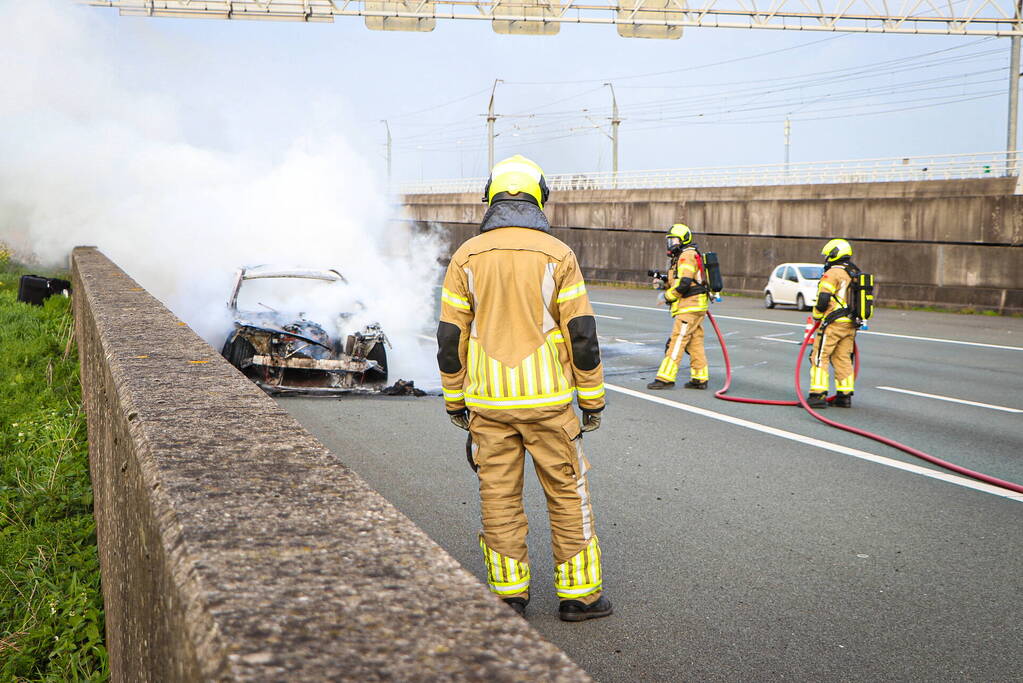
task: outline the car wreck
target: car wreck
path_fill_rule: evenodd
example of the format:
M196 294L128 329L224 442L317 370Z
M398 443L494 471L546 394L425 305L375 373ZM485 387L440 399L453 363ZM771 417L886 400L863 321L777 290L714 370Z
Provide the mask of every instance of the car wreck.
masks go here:
M265 267L240 268L236 274L233 288L227 304L234 323L221 352L230 363L271 395L291 394L335 395L353 392L376 392L386 385L387 375L386 345L391 345L379 324L373 322L352 330L354 317L366 309L360 302L350 299L346 279L336 270L276 270Z

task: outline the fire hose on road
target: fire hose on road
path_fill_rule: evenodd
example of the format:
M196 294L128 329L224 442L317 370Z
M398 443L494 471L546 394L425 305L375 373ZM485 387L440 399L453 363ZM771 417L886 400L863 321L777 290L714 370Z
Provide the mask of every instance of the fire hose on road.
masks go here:
M731 383L731 366L728 352L724 338L712 314L708 312L707 317L715 331L721 347L725 365L726 377L724 386L715 393L715 397L722 400L745 403L787 406L801 406L816 419L830 426L877 441L938 466L970 478L1019 493L1023 493L1023 485L1018 484L974 471L944 460L883 436L826 418L809 406L802 392L801 383L802 360L805 349L820 325L820 320L805 334L799 349L795 370L795 381L796 401L760 399L730 396L726 395ZM859 376L859 354L854 352L855 358L855 374ZM829 397L830 402L835 397Z

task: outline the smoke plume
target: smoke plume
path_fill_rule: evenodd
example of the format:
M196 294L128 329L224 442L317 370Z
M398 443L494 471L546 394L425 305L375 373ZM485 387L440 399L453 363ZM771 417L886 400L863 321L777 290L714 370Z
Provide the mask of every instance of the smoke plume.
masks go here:
M375 171L343 136L344 103L330 102L338 110L324 116L324 107L295 102L286 113L292 126L261 136L253 102L220 98L208 107L210 83L190 89L187 80L163 81L167 46L146 39L146 20L120 19L112 23L103 10L41 0L0 3L0 130L0 237L22 260L43 265L65 264L74 245L95 245L218 349L231 325L224 306L237 267L269 263L280 267L337 268L350 283L350 297L366 305L356 322L379 321L395 347L389 351L392 380L401 377L432 386L436 384L435 364L417 336L430 328L441 244L435 235L415 233L398 221ZM278 110L288 98L288 83L278 83L279 101L265 103ZM134 41L129 65L124 62L124 40Z

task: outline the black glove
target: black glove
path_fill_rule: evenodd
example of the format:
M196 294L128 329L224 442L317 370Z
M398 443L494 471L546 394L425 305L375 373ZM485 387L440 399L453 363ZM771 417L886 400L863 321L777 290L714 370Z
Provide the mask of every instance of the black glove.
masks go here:
M453 424L461 429L468 431L469 429L469 413L466 407L456 411L448 411L449 418Z
M591 411L583 410L583 418L581 428L581 432L589 432L597 430L601 424L601 411Z

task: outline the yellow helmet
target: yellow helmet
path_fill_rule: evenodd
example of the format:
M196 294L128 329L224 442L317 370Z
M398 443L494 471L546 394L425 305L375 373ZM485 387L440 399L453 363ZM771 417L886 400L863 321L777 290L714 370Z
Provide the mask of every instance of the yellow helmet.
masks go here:
M528 197L534 199L538 207L542 209L549 196L549 190L541 168L534 162L520 155L515 155L496 164L492 170L484 191L483 201L491 205L498 194L505 193L512 196L505 198L521 199Z
M669 256L674 256L681 252L685 246L691 244L692 240L692 231L686 224L678 223L671 226L667 234L667 252Z
M844 258L851 258L853 251L849 242L845 239L837 238L829 241L821 250L821 255L824 256L826 264L832 264Z

